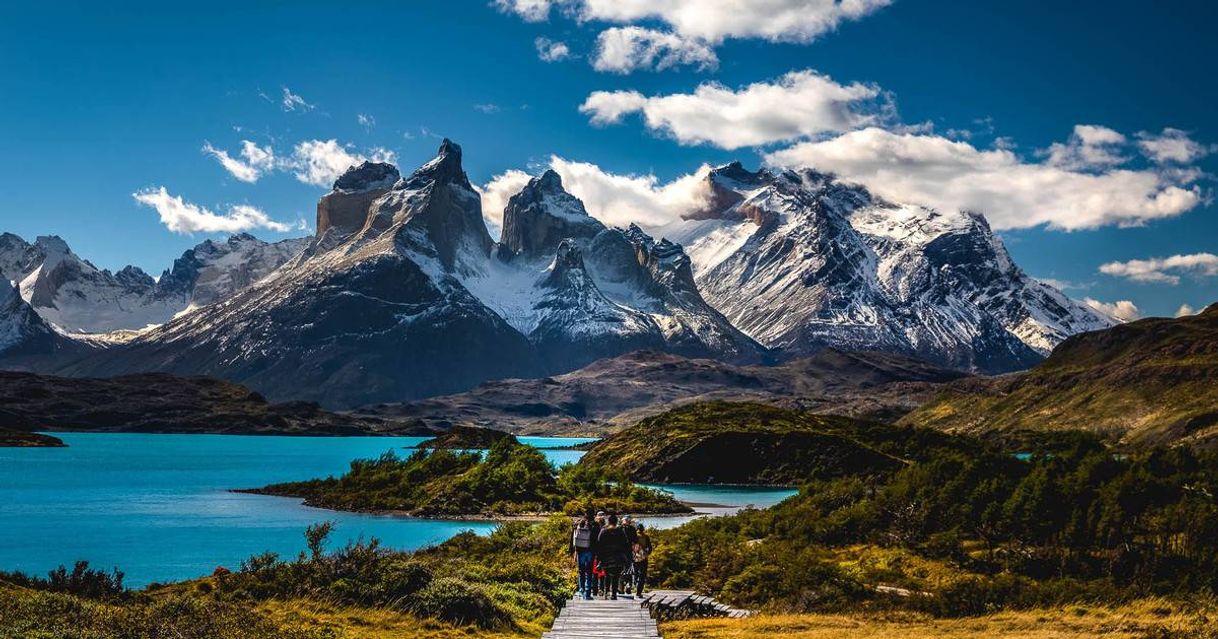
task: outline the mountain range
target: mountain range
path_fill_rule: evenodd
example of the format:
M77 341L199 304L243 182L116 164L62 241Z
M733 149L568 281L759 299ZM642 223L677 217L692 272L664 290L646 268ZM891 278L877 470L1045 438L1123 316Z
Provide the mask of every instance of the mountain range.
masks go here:
M198 245L155 280L132 266L112 274L78 258L59 238L39 238L31 245L9 234L0 238L0 269L16 284L0 316L0 364L75 376L107 376L151 371L222 377L248 386L277 400L308 399L338 408L463 392L491 379L545 377L579 368L593 361L643 349L742 365L770 363L833 349L904 354L963 371L1002 372L1029 367L1069 334L1111 326L1113 320L1022 273L980 215L885 203L862 188L814 171L751 172L734 162L705 175L706 206L677 223L654 230L608 227L590 215L553 170L534 178L506 204L500 241L492 239L483 220L480 197L463 170L461 147L445 139L434 158L406 177L390 164L366 162L348 169L318 204L315 236L269 244L245 235Z

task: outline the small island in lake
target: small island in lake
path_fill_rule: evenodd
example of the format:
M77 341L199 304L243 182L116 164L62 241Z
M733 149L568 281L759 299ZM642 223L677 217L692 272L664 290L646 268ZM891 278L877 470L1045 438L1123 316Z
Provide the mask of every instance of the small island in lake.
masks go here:
M454 425L447 432L420 443L416 448L435 449L464 450L485 450L502 441L516 441L513 435L506 432L483 427Z
M65 447L66 445L63 441L58 438L51 436L37 433L18 431L5 428L0 428L0 447Z
M375 459L354 460L344 476L279 484L237 492L304 498L305 505L342 511L396 513L425 517L504 517L561 513L573 514L594 508L641 514L689 513L693 510L675 499L670 493L633 484L622 473L576 464L556 468L539 449L519 443L513 436L497 440L485 453L421 448L404 458L391 451Z

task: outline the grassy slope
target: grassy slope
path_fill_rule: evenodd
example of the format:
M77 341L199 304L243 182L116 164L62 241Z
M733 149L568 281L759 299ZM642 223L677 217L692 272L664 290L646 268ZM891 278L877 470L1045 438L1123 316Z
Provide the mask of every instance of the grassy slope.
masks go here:
M0 447L61 447L65 446L62 440L52 436L0 428Z
M930 431L905 428L835 416L819 415L756 403L707 402L684 406L650 418L593 446L580 464L614 469L638 481L682 482L697 483L707 482L799 485L810 479L885 472L900 467L906 458L936 447L952 445L947 438Z
M770 639L777 635L792 639L887 639L893 637L905 639L970 639L994 637L1009 639L1057 639L1099 637L1115 639L1141 639L1146 637L1190 639L1214 636L1213 621L1218 609L1212 601L1193 605L1159 599L1147 599L1116 607L1080 605L1002 612L976 617L941 619L914 613L820 614L763 616L741 620L716 619L683 621L663 624L661 630L666 639Z
M966 380L952 385L938 397L904 418L901 422L957 432L996 433L1024 430L1040 431L1087 430L1130 445L1163 445L1183 441L1209 446L1218 445L1218 305L1196 316L1175 319L1153 318L1073 337L1062 343L1046 361L1026 373L986 380Z

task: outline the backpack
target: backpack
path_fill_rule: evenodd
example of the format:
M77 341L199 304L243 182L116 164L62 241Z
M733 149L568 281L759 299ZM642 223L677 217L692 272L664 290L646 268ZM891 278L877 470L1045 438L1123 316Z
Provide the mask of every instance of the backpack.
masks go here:
M573 546L578 550L587 550L592 548L592 529L587 526L580 526L575 529L573 535Z

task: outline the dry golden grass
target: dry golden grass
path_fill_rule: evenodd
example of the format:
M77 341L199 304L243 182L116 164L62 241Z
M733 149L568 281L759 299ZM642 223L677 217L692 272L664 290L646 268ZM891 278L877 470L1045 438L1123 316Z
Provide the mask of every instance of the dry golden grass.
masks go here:
M992 637L1006 639L1069 639L1089 637L1116 639L1210 639L1218 637L1218 607L1212 604L1186 605L1159 599L1148 599L1117 607L1073 605L1059 608L1004 612L979 617L942 619L911 613L818 614L762 616L742 620L710 619L666 623L661 627L664 639L772 639L776 636L791 639L987 639Z
M516 630L508 629L497 631L483 630L475 627L455 626L438 621L421 619L414 616L389 610L339 606L311 600L297 600L289 602L270 601L258 606L257 610L278 624L290 627L329 631L338 639L472 639L521 639L525 637L539 637L546 628L527 626Z

